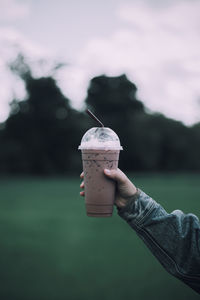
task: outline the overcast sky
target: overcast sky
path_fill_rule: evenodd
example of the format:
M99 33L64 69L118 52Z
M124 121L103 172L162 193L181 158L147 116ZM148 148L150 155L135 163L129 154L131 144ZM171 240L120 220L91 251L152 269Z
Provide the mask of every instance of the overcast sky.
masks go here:
M65 62L67 66L54 74L64 94L72 101L72 105L76 108L81 108L86 95L89 81L92 77L104 74L111 76L117 76L123 73L127 74L128 78L138 86L138 98L152 111L159 111L172 118L180 120L189 125L200 120L200 0L101 0L0 0L0 121L4 121L8 114L8 103L15 97L22 100L26 95L23 82L9 71L7 64L14 59L20 51L26 56L33 69L35 75L47 75L55 62ZM45 58L46 63L37 63Z

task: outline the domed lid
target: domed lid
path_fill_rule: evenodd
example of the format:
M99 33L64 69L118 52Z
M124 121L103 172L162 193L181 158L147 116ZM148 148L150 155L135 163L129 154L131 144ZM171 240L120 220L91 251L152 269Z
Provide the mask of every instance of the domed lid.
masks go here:
M120 141L116 133L111 129L107 127L94 127L90 129L83 135L80 146L77 148L81 150L84 149L90 149L109 150L121 150L123 149L120 144Z

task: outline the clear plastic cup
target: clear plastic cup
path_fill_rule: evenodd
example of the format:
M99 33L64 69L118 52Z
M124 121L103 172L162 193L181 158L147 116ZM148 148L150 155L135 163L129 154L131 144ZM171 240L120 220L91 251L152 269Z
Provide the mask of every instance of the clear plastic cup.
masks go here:
M106 167L106 169L117 169L118 166L119 154L122 149L119 138L115 132L109 128L105 127L95 127L88 130L84 135L81 141L79 148L82 152L82 159L84 175L85 193L85 198L86 212L88 216L99 217L107 217L112 216L115 196L115 188L116 190L115 182L105 176L103 171Z

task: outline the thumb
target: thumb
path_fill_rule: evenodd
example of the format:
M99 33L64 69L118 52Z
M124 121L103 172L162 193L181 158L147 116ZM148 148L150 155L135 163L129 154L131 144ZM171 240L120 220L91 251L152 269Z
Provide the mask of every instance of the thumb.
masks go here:
M125 183L127 179L127 176L119 169L114 169L110 170L108 169L104 169L104 174L108 177L116 181L121 184Z

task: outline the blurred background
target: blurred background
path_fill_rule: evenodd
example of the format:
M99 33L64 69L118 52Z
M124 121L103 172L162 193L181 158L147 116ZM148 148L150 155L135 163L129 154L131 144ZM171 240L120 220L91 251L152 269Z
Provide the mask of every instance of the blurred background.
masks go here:
M85 114L85 107L90 108L107 127L111 127L118 135L124 150L120 154L120 167L137 185L163 205L168 212L177 208L200 216L200 161L199 157L200 149L200 0L135 0L129 1L113 0L101 1L83 0L66 1L28 0L0 0L0 192L0 299L6 300L103 299L161 299L197 299L198 295L176 279L167 274L131 229L116 215L107 219L94 219L86 217L84 203L79 196L79 175L82 169L81 156L77 149L84 131L97 125Z

